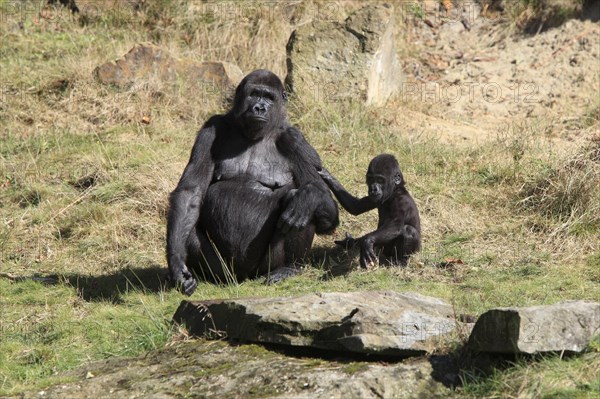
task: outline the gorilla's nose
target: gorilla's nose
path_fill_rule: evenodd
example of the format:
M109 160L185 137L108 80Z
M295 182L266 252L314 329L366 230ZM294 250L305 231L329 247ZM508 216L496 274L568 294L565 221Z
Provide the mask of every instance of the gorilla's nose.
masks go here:
M369 190L369 196L373 198L377 198L382 195L382 193L380 189L373 189Z
M262 115L266 113L266 107L262 104L255 104L253 108L253 112L258 115Z

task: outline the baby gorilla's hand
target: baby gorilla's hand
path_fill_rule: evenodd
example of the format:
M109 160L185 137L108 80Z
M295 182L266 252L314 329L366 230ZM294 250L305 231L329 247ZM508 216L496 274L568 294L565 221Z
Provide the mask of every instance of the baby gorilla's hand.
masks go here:
M333 242L337 245L342 247L347 250L354 247L356 244L357 240L352 237L349 233L345 233L347 234L343 240L336 240Z
M368 238L364 239L361 239L360 244L360 263L361 267L367 269L374 266L378 260L374 250L373 242Z
M317 173L325 180L331 180L333 177L329 171L326 168L322 167L317 167Z

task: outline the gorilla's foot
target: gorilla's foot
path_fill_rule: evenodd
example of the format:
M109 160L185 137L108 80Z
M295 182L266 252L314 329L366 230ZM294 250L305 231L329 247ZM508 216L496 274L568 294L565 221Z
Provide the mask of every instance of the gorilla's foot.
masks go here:
M288 278L296 275L300 273L300 269L296 267L282 266L272 271L267 277L266 284L269 285L278 283Z

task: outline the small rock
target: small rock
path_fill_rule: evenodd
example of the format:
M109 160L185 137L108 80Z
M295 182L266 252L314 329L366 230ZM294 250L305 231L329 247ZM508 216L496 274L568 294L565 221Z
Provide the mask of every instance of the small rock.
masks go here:
M177 58L158 46L148 43L143 43L135 46L122 58L114 62L108 62L96 68L94 73L98 80L105 84L113 84L119 86L126 86L136 81L156 79L166 82L176 82L181 79L189 86L197 86L207 84L220 88L233 88L243 79L243 73L236 65L224 62L199 62L189 59Z
M547 352L582 352L591 341L593 337L600 333L600 302L572 301L551 305L537 306L521 308L504 308L492 309L480 316L469 339L468 347L476 351L511 354L523 353L532 354Z
M569 60L569 64L572 66L574 66L578 64L578 61L576 56L571 56Z

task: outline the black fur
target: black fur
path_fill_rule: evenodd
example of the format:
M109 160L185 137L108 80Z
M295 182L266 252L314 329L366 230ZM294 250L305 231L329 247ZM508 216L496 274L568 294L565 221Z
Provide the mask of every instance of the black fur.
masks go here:
M339 223L337 205L314 167L322 164L319 156L297 129L289 125L284 104L285 94L281 80L270 71L258 70L245 77L237 88L233 107L227 114L212 116L198 133L189 161L175 190L171 193L167 230L167 260L171 279L186 295L191 295L197 286L195 274L209 280L225 282L232 273L238 280L259 275L270 274L272 283L292 274L294 261L303 257L310 248L315 233L331 233Z
M413 199L405 187L405 182L397 161L394 156L387 154L381 154L374 158L369 165L366 177L369 195L360 199L349 194L341 184L325 168L317 171L333 192L340 203L347 211L354 215L358 215L373 209L377 208L379 216L378 229L355 240L349 235L343 240L335 242L339 245L349 247L358 244L360 248L360 265L365 268L376 261L374 247L383 248L383 253L397 263L405 266L411 254L420 250L421 240L420 218L417 207Z

